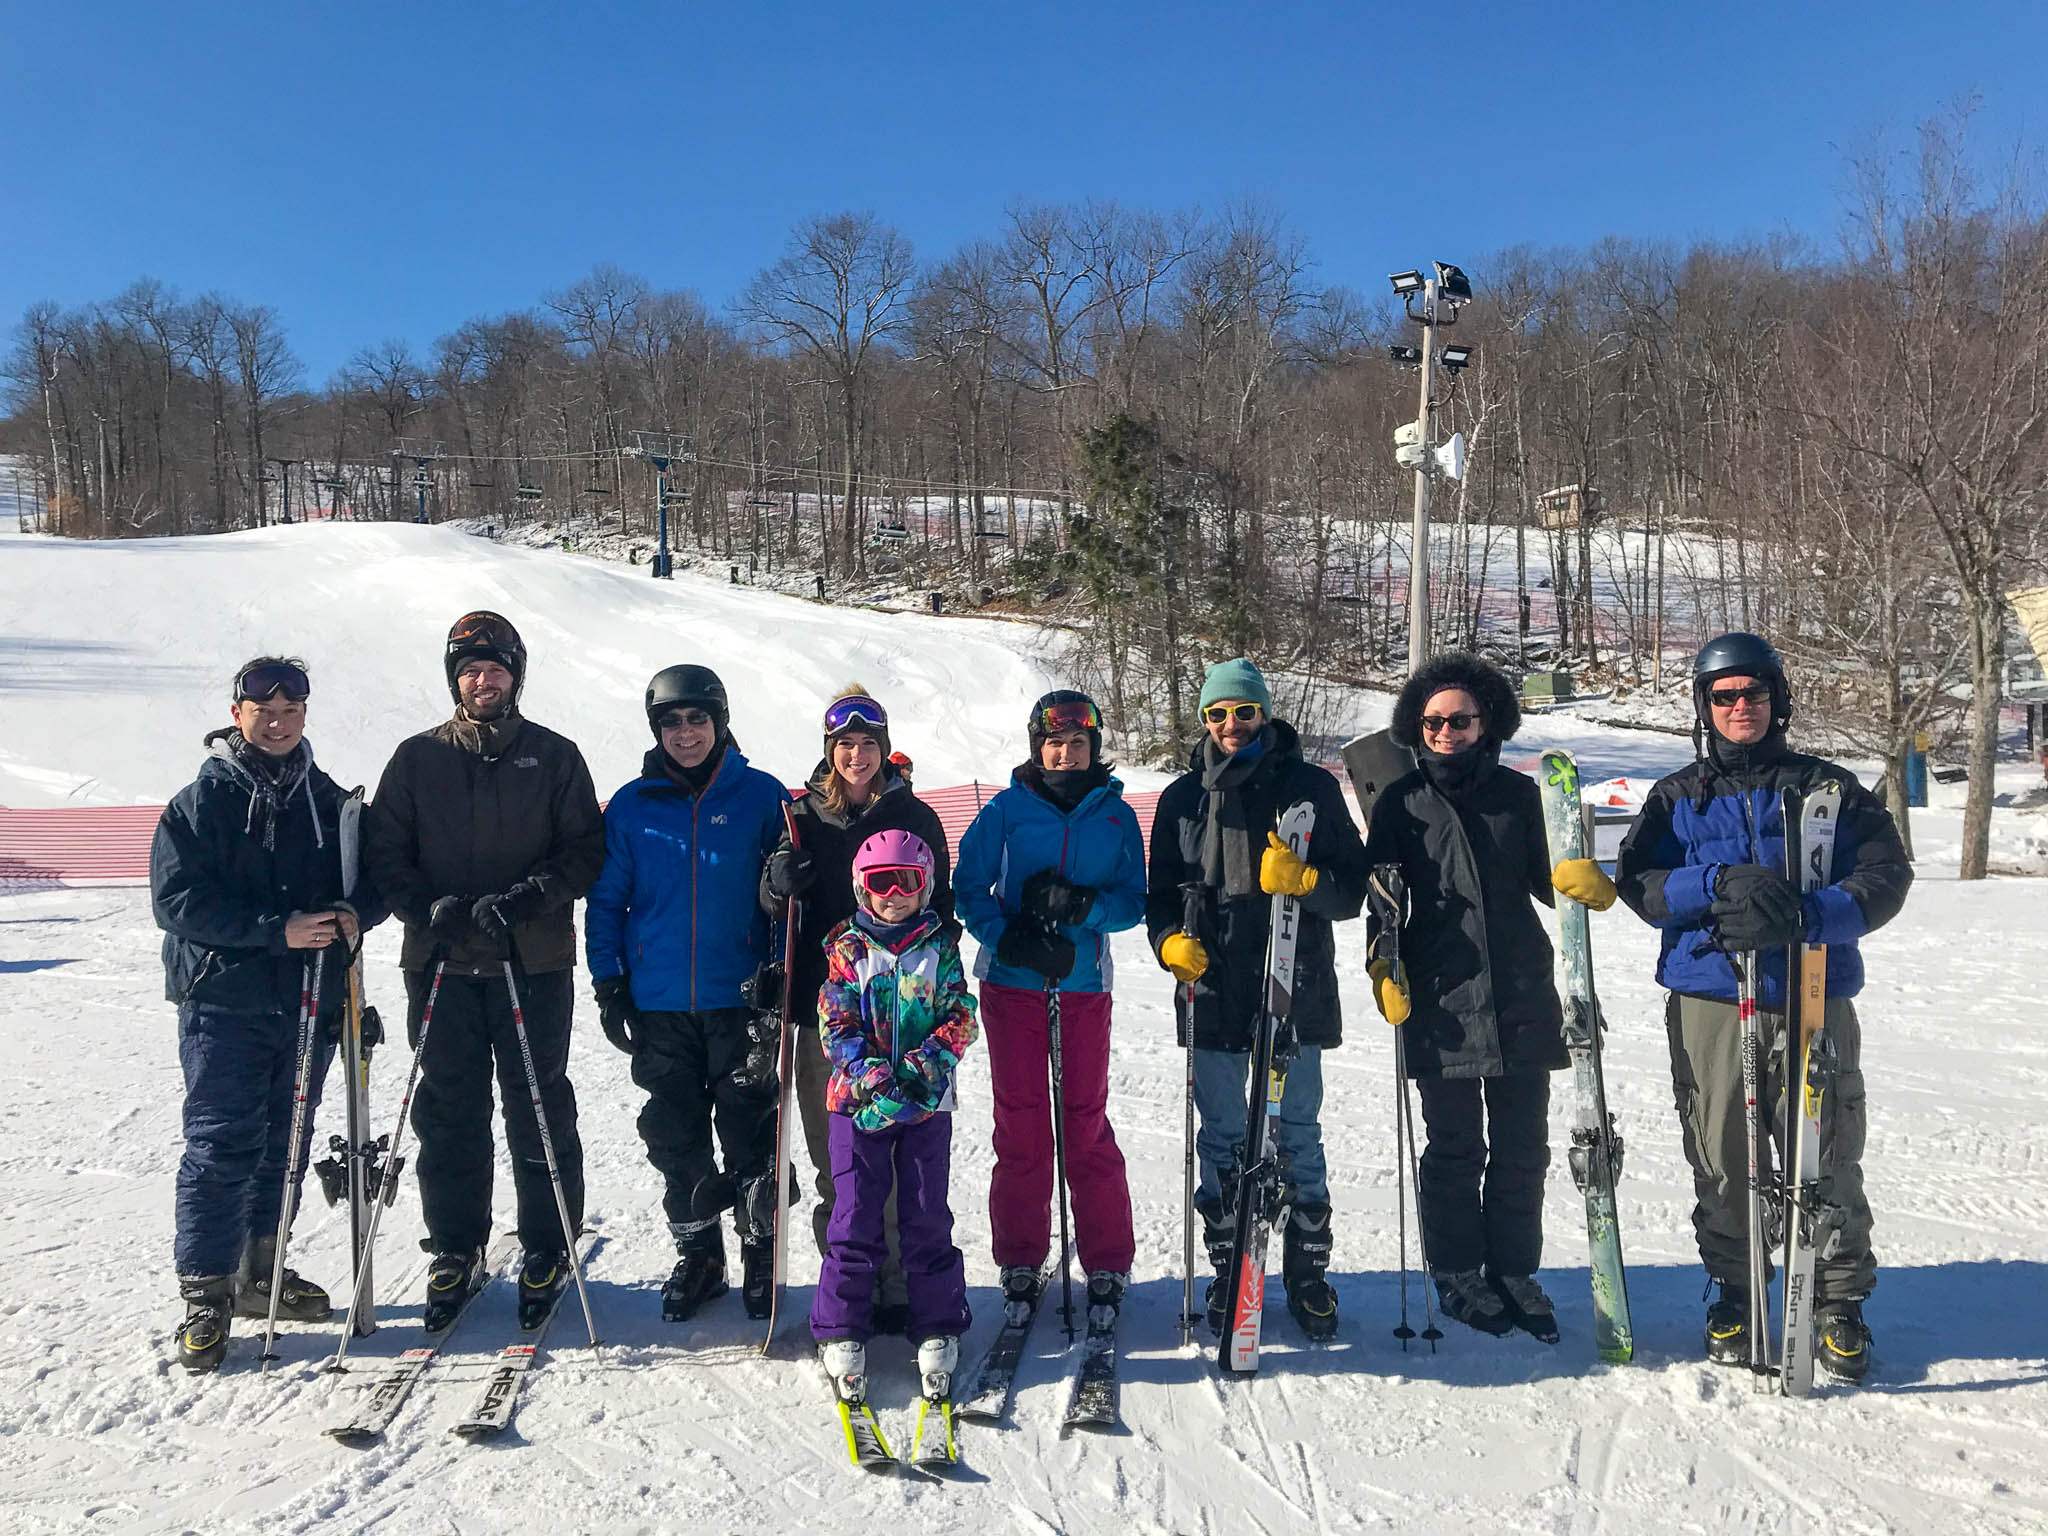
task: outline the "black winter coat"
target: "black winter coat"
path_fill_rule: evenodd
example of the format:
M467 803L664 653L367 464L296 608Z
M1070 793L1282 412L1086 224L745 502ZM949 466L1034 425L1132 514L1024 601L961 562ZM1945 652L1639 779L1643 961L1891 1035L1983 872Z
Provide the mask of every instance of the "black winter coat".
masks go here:
M211 756L165 808L153 837L150 866L153 914L165 934L162 948L167 1000L229 1012L298 1014L305 970L316 951L287 949L284 929L291 912L329 909L343 897L339 821L344 794L316 764L276 814L266 848L267 810L227 762ZM384 920L386 908L366 870L361 872L351 901L365 930ZM339 1018L346 991L338 964L344 950L334 947L322 985L321 1017Z
M961 932L955 916L950 850L937 813L915 796L896 764L883 763L881 788L864 806L849 813L832 813L814 790L796 796L790 808L801 845L814 861L815 879L800 899L800 917L791 996L793 1021L798 1027L815 1028L818 994L826 977L826 941L856 910L851 873L852 860L862 843L879 832L898 829L918 835L932 850L935 866L930 910L938 914L955 943ZM759 887L759 904L779 923L785 905L769 892L765 864ZM777 850L790 846L786 829Z
M1551 947L1543 917L1529 898L1552 905L1551 867L1538 787L1528 776L1493 762L1453 804L1420 767L1386 787L1374 805L1366 842L1369 861L1399 865L1410 892L1410 915L1401 935L1401 954L1411 989L1412 1013L1403 1027L1409 1075L1472 1078L1545 1072L1567 1066Z
M1247 826L1256 829L1259 850L1284 809L1307 799L1316 811L1307 860L1320 872L1316 889L1303 900L1291 1019L1301 1043L1328 1048L1342 1043L1342 1020L1331 923L1357 917L1363 904L1368 866L1359 835L1338 782L1326 771L1303 760L1294 728L1277 720L1269 726L1269 749L1241 788ZM1256 894L1232 899L1208 898L1196 936L1208 953L1209 967L1194 987L1194 1045L1200 1049L1248 1052L1263 1014L1266 954L1272 897ZM1207 795L1202 783L1203 743L1198 740L1190 756L1190 769L1163 791L1155 813L1149 855L1145 922L1155 957L1164 938L1183 929L1183 884L1201 879ZM1178 1040L1187 1043L1186 988L1174 986Z

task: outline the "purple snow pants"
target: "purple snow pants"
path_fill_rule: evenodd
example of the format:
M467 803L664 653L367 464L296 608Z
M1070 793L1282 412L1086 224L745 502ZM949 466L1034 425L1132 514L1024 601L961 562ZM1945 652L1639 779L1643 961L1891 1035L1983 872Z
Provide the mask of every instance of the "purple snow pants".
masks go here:
M811 1315L811 1331L818 1340L870 1337L875 1277L886 1255L883 1212L893 1180L896 1188L901 1261L909 1310L909 1337L916 1342L935 1335L963 1335L972 1320L966 1298L963 1256L953 1240L948 1194L952 1114L939 1112L916 1123L873 1132L857 1130L848 1116L832 1114L828 1131L835 1194L825 1253Z

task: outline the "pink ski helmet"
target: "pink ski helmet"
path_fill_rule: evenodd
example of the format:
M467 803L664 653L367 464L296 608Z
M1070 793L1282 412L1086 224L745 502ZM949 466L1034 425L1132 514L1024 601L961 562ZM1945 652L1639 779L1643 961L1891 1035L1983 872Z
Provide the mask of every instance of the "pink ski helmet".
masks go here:
M929 902L936 864L930 847L915 834L904 830L885 830L872 835L859 846L851 865L856 895L865 905L875 897L898 891L918 897L921 906Z

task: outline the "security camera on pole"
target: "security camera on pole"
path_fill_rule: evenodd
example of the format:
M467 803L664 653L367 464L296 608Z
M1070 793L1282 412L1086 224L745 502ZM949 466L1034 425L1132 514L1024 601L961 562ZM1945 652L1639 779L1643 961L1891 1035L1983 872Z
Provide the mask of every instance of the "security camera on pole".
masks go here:
M1434 329L1455 324L1459 307L1473 298L1468 278L1458 267L1437 261L1433 278L1414 270L1389 275L1395 293L1403 298L1408 315L1423 326L1422 346L1395 344L1388 349L1396 364L1417 369L1421 376L1417 419L1396 429L1396 463L1415 472L1415 484L1409 592L1409 670L1412 675L1427 662L1429 651L1429 516L1430 480L1438 474L1461 480L1464 466L1464 446L1461 433L1439 448L1433 444L1432 363L1439 363L1453 377L1471 362L1472 348L1447 345L1438 356L1434 347Z
M671 577L670 544L668 533L668 472L672 463L694 463L692 439L686 435L644 430L633 430L633 455L651 463L656 471L657 548L654 559L654 575L661 580Z

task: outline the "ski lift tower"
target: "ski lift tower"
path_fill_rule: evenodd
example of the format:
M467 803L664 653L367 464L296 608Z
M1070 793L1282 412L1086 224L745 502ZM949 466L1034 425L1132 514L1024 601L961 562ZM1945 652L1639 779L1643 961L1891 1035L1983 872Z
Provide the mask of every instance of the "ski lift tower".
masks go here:
M656 472L657 545L654 574L661 580L672 577L668 531L668 473L671 465L694 463L692 439L686 435L636 429L632 432L634 456L653 464Z
M1415 269L1390 275L1390 282L1409 318L1422 326L1422 345L1394 344L1388 349L1396 365L1418 370L1420 380L1417 418L1400 426L1395 434L1397 464L1416 472L1410 552L1408 669L1413 676L1428 660L1430 608L1429 508L1431 479L1439 475L1459 480L1465 471L1463 434L1455 434L1450 442L1438 447L1433 437L1433 370L1438 364L1452 380L1473 360L1473 348L1448 344L1439 351L1435 345L1437 329L1456 324L1459 309L1474 298L1468 277L1455 265L1435 261L1433 277Z
M416 523L427 524L426 496L433 480L428 466L447 457L444 440L400 437L397 441L396 454L413 460L415 468L412 482L417 496Z

